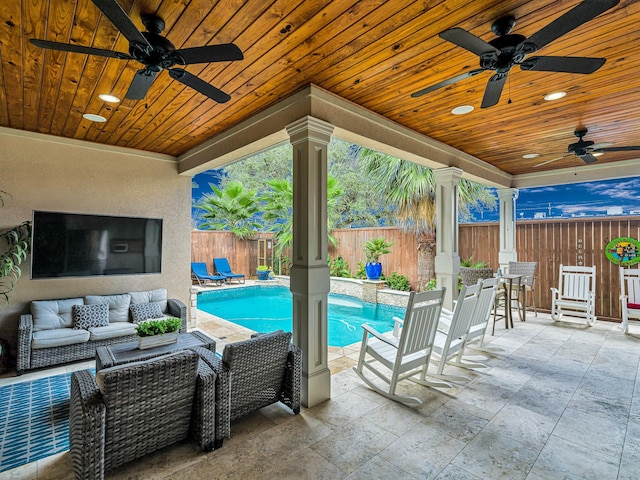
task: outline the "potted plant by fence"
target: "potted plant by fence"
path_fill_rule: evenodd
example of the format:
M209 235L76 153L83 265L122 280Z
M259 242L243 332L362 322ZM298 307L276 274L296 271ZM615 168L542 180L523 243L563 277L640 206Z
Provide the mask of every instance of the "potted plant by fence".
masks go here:
M135 329L138 336L138 348L142 350L150 348L177 342L178 338L179 330L182 324L181 318L170 317L169 318L146 320L136 325Z
M381 238L373 238L366 242L363 248L364 249L366 262L365 269L368 279L373 280L378 280L382 273L382 265L379 261L380 256L391 252L390 248L393 244L389 242L384 238L380 237Z
M261 265L257 267L256 271L257 277L258 275L258 280L268 280L270 277L271 271L268 265Z

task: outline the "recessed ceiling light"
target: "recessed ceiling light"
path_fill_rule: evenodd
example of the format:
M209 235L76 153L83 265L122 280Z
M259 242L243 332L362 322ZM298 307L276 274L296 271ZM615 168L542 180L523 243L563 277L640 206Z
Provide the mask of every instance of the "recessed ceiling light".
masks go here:
M469 113L474 110L474 107L470 105L464 105L455 108L450 112L453 114L458 115L465 114Z
M121 101L120 98L116 97L116 96L108 94L99 94L99 98L106 102L113 103L118 103Z
M565 95L566 97L566 92L554 92L544 96L544 100L550 101L551 100L556 100L564 97Z
M540 155L536 153L529 153L531 154L527 154L523 155L523 158L527 159L531 159L539 157Z
M90 114L86 113L88 114L83 114L83 117L88 120L95 122L106 122L106 118L102 116L95 114Z

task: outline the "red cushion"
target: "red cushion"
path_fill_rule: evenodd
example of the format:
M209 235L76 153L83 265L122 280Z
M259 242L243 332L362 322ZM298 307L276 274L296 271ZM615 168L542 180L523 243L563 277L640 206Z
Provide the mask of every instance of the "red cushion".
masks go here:
M640 309L640 304L636 303L627 303L627 308L634 309Z

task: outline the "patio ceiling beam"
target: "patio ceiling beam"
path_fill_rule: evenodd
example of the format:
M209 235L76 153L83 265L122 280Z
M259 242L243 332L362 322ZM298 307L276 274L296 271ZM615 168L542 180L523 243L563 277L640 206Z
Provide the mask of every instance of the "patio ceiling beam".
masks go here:
M193 175L209 169L219 168L252 155L288 140L285 126L305 116L310 116L329 123L336 127L332 136L434 169L449 167L456 167L463 171L463 177L489 186L511 187L512 176L468 154L391 121L377 114L313 85L310 85L245 121L219 134L179 157L179 173L186 175Z

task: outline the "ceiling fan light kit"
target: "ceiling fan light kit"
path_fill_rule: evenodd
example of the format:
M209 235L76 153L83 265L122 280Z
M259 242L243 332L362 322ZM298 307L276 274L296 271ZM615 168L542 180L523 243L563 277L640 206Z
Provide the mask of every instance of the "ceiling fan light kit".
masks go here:
M461 28L451 28L440 33L441 38L467 50L479 57L479 68L461 74L413 93L411 97L418 97L487 71L495 72L488 80L480 108L488 108L498 103L510 70L517 65L523 70L587 74L593 73L605 63L605 58L554 56L544 56L528 57L556 39L577 28L618 4L620 0L585 0L559 17L528 38L522 35L510 33L516 22L515 18L511 15L499 18L490 27L497 37L487 42Z
M137 71L124 98L132 100L140 100L144 98L156 77L162 70L167 70L170 76L180 82L219 103L225 103L232 97L182 68L172 68L177 64L182 65L243 60L242 51L233 43L178 49L166 38L159 34L165 29L165 22L158 16L151 14L141 14L141 20L147 31L141 33L126 13L115 0L91 0L116 27L129 42L129 54L121 52L37 39L30 39L31 43L41 48L127 60L136 60L145 67Z

